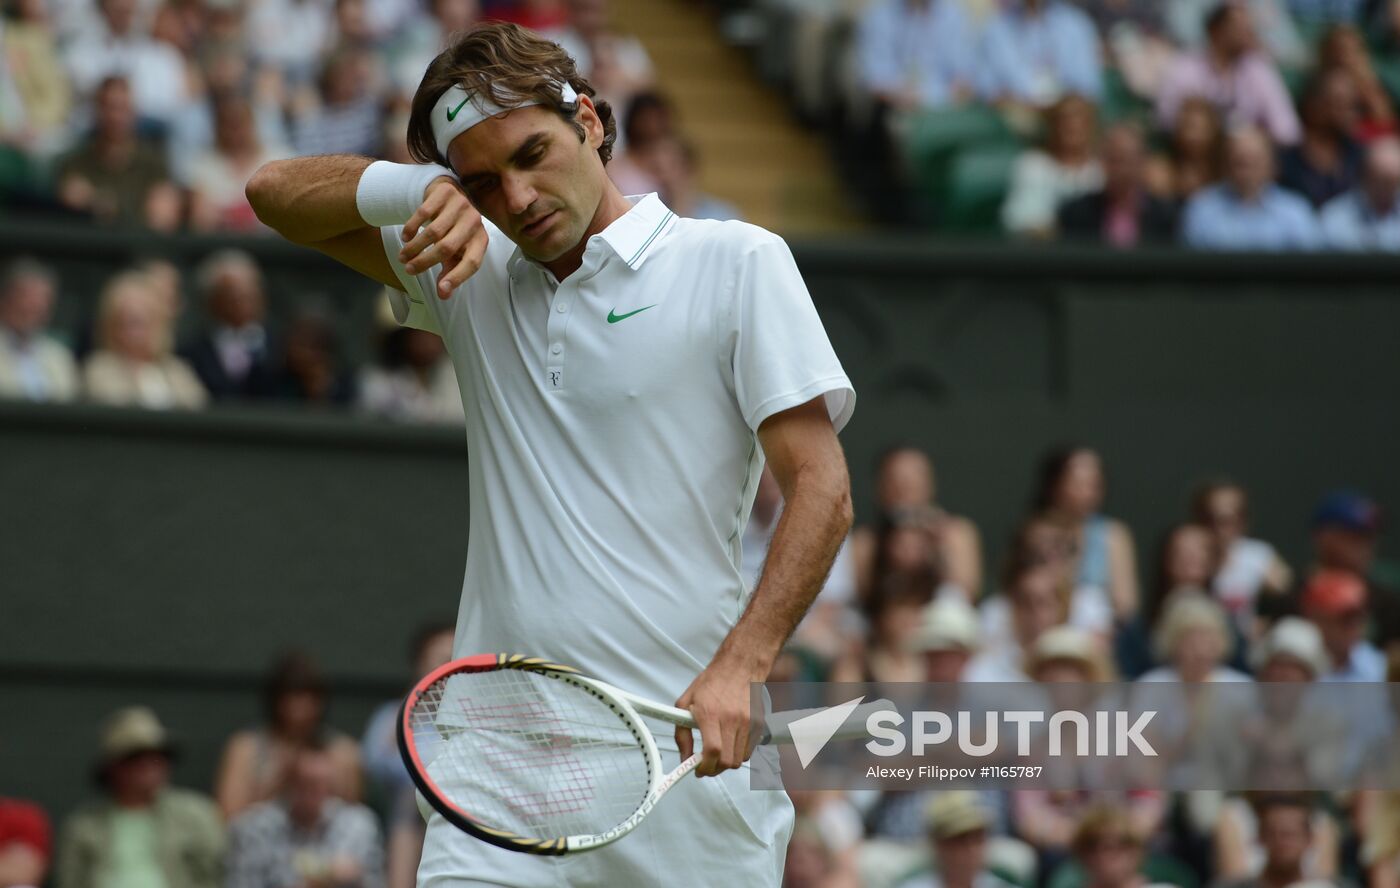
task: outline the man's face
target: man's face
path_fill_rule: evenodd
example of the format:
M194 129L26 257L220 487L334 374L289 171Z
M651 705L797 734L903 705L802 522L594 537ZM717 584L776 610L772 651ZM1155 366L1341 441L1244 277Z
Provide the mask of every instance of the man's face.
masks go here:
M970 652L962 649L951 649L947 650L929 651L924 654L925 668L925 681L937 683L951 683L960 681L963 672L970 658Z
M214 283L214 293L210 305L211 313L222 323L230 327L237 328L262 321L264 314L264 299L260 281L250 270L233 267L227 267Z
M1141 137L1131 130L1120 128L1111 131L1106 137L1103 149L1103 165L1106 189L1111 192L1122 193L1136 190L1141 183L1143 162L1143 147Z
M483 121L457 137L449 147L448 157L475 207L522 249L526 256L540 262L553 262L579 245L598 211L607 179L597 150L605 137L602 124L588 100L581 97L577 120L586 130L582 142L574 128L555 111L542 105L523 108Z
M125 797L140 797L151 798L168 783L170 768L169 760L163 752L145 752L127 758L111 766L108 775L109 784L114 794Z
M1084 866L1093 876L1092 881L1099 884L1123 884L1129 882L1137 872L1140 862L1141 852L1138 844L1126 836L1105 836L1100 837L1086 850Z
M330 756L323 751L303 752L296 760L289 783L287 800L294 818L302 822L311 822L318 818L323 807L331 795L334 782L334 767Z
M945 883L970 884L983 868L985 860L986 834L985 830L975 830L962 834L935 840L936 850L936 860Z
M1233 6L1210 36L1211 42L1224 57L1231 60L1236 59L1248 52L1253 47L1254 39L1251 21L1246 10L1239 6Z
M1364 609L1354 608L1335 613L1312 613L1307 616L1317 627L1321 635L1325 646L1334 663L1341 664L1345 663L1355 645L1361 641L1364 635L1366 616Z
M105 136L125 135L135 129L135 114L129 86L125 82L116 81L107 83L97 95L97 127Z
M1375 535L1342 527L1322 527L1314 532L1314 544L1318 563L1324 567L1337 568L1365 576L1369 571L1375 552Z
M114 35L120 36L130 32L133 23L136 9L135 0L104 0L100 8L108 30Z
M1250 199L1263 190L1273 177L1273 165L1270 146L1265 136L1257 130L1247 130L1233 135L1229 140L1227 159L1227 172L1231 184L1239 194Z
M1260 827L1260 840L1265 849L1269 865L1281 868L1294 868L1300 866L1310 842L1309 814L1306 808L1279 805L1268 808L1264 813Z
M40 331L46 326L50 318L54 299L53 285L41 276L26 276L14 281L6 294L0 294L0 324L21 337L31 336Z

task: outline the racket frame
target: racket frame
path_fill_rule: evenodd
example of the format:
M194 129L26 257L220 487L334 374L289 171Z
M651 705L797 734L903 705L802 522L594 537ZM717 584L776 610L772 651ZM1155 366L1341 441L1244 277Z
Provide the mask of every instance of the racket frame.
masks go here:
M695 769L700 760L699 752L689 757L669 773L663 773L660 754L651 731L642 719L643 715L694 729L694 720L689 712L642 698L585 675L574 668L535 657L500 653L475 655L454 660L430 672L415 685L402 706L396 728L398 746L414 784L433 809L454 826L483 841L508 850L549 856L596 849L617 841L635 829L671 787ZM429 688L455 674L467 674L509 669L529 671L571 684L595 696L618 714L637 740L648 766L648 790L636 810L620 823L599 834L542 838L525 836L486 825L445 796L434 785L412 739L414 727L409 723L415 707Z

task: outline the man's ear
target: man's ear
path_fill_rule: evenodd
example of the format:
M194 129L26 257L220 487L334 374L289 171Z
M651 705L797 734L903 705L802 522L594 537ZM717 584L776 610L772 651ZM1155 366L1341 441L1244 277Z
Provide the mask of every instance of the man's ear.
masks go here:
M605 129L591 98L585 95L579 95L578 99L579 105L575 119L585 128L585 141L595 150L602 145L605 135Z

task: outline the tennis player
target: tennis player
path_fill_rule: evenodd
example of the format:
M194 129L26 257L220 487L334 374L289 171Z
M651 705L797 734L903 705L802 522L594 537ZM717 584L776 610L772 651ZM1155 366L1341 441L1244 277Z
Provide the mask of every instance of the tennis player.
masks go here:
M652 699L673 699L696 716L703 756L698 780L687 779L625 840L593 853L555 858L514 853L474 840L432 814L419 873L419 886L779 885L793 809L784 794L748 790L749 683L764 680L781 647L818 592L851 521L849 479L836 433L853 411L854 395L784 241L751 224L680 219L655 196L623 197L604 172L615 138L614 117L560 47L512 25L492 24L463 33L429 67L413 101L408 140L417 166L346 156L309 157L266 164L251 181L247 193L260 219L294 242L315 248L389 287L399 323L441 334L454 363L467 415L470 527L422 526L421 546L468 548L454 653L521 652L549 657ZM759 582L750 593L740 573L740 538L766 458L787 501ZM668 769L693 750L692 732L678 729L662 754Z

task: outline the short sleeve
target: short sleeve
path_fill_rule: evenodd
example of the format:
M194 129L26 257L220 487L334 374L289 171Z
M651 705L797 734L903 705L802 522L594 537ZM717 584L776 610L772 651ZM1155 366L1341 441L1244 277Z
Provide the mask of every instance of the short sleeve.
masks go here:
M736 278L727 341L732 343L731 357L734 388L745 423L755 432L767 417L823 396L834 426L839 433L854 412L855 392L833 349L791 253L782 239L765 232L765 239L747 247Z
M437 276L441 266L435 266L416 276L409 273L398 259L398 255L403 246L402 226L388 226L380 229L386 257L404 289L386 288L386 292L395 320L402 326L411 327L442 335L442 330L431 302L436 299Z

